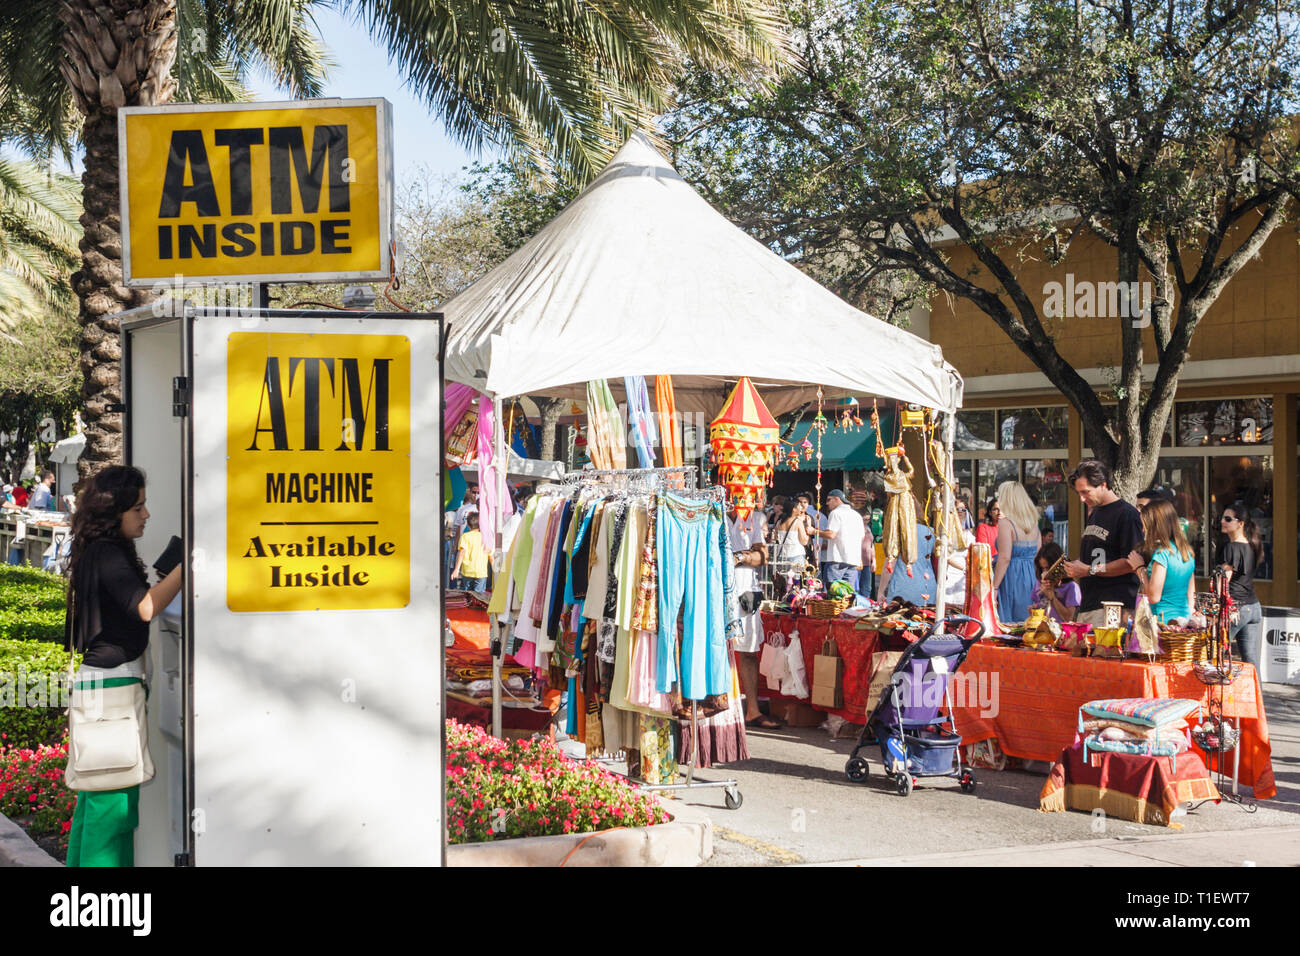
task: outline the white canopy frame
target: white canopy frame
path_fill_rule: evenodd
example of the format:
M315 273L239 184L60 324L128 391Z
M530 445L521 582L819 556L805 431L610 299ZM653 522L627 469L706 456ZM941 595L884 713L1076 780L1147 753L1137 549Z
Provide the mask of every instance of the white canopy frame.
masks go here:
M963 382L936 345L858 310L730 223L689 187L641 133L632 136L601 174L548 225L478 282L442 305L447 331L444 376L491 396L495 412L494 456L498 502L504 501L506 452L501 399L529 394L580 399L589 380L605 378L618 395L625 376L671 375L678 411L714 414L739 376L751 377L774 416L814 399L820 386L828 396L876 396L917 404L945 413L946 474L943 495L945 511L951 507L955 413L962 403ZM492 616L493 734L501 732L500 668L504 644L500 622ZM937 530L940 582L946 574L948 546L942 526ZM492 562L499 572L504 560L499 521ZM938 617L945 612L944 587L938 587Z

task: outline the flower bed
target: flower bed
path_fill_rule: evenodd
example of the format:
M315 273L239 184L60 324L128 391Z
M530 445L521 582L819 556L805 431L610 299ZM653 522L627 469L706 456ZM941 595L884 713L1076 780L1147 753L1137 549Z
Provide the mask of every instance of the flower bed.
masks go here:
M0 740L0 813L20 824L43 849L62 860L66 856L69 833L77 794L67 789L63 782L68 750L66 742L55 745L45 745L35 748L9 748Z
M479 728L448 720L446 763L448 844L485 842L499 839L592 832L621 827L639 827L668 822L670 817L651 796L639 792L593 762L576 762L567 758L550 740L508 742L491 736Z

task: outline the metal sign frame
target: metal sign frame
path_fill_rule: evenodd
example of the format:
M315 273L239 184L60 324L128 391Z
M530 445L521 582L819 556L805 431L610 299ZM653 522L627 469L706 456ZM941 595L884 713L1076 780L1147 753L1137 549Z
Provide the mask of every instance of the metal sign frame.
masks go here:
M238 273L222 276L204 276L184 277L188 287L220 286L238 283L323 283L388 281L393 265L392 244L395 233L392 105L385 98L321 98L308 100L219 104L173 104L143 107L124 107L118 110L118 155L123 277L126 286L152 288L168 284L168 277L136 277L132 275L130 218L128 191L130 176L126 131L128 116L144 114L240 112L283 109L288 110L375 107L377 138L376 147L379 184L380 269L372 271L361 271L298 273Z

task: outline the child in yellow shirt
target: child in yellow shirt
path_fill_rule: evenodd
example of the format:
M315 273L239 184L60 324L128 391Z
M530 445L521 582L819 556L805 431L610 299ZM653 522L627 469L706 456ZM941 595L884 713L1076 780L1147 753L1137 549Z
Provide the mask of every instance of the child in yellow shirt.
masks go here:
M469 591L486 592L487 588L488 560L486 548L481 533L478 529L478 515L473 513L466 516L466 527L460 538L457 559L452 575L453 587Z

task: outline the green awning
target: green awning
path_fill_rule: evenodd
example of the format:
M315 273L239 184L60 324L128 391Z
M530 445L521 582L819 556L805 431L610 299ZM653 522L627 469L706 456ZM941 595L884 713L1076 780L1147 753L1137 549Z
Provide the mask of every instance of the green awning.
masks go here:
M869 424L869 407L860 412L864 422L860 429L852 428L847 431L835 427L835 407L827 407L826 414L830 423L821 439L822 470L884 469L884 462L875 454L876 434ZM786 443L791 442L800 453L800 471L815 468L815 460L809 461L804 456L801 444L805 438L816 447L817 442L816 433L811 429L813 415L805 414L791 432L790 427L793 416L778 418L783 442L781 448L782 456L790 450ZM890 443L894 430L894 411L880 410L881 427L886 437L886 447ZM788 470L779 464L778 470Z

